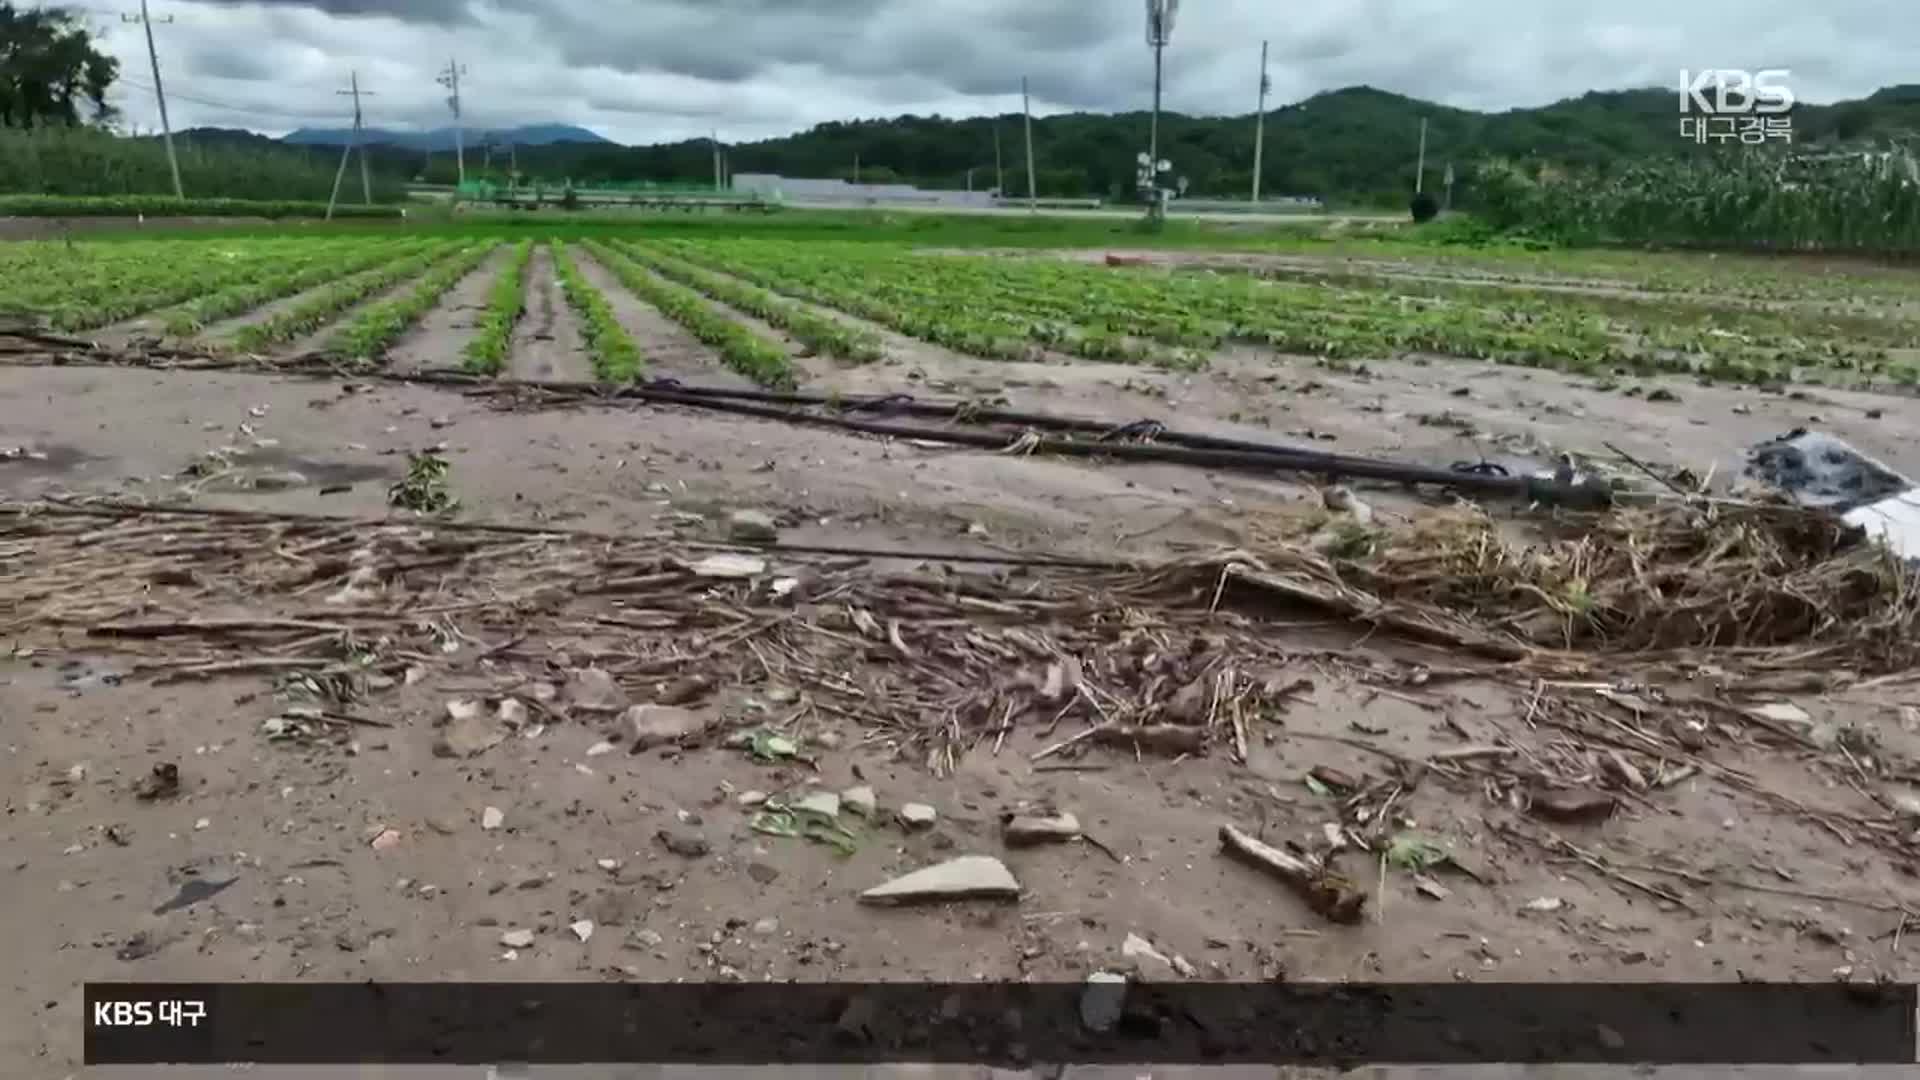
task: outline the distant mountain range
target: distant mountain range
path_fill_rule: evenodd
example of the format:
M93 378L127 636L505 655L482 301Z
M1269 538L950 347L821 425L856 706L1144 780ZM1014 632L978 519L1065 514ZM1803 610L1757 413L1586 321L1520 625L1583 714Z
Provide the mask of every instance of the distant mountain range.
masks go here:
M1362 86L1331 91L1271 110L1265 119L1261 190L1270 195L1313 195L1349 204L1403 205L1414 184L1422 121L1428 122L1425 187L1443 193L1451 170L1463 205L1471 205L1473 165L1492 157L1604 170L1639 159L1716 151L1682 138L1674 89L1596 91L1543 106L1490 112L1459 109ZM902 116L823 123L785 136L725 146L724 167L731 173L759 172L985 190L1002 181L1011 193L1024 195L1028 176L1021 114L993 117ZM549 182L661 181L711 183L715 149L706 138L637 146L620 145L585 128L562 124L531 124L494 132L491 162L483 150L489 133L466 129L465 175L503 180L509 140L523 175ZM1146 147L1151 120L1144 111L1115 114L1076 113L1037 117L1031 122L1035 186L1041 196L1133 198L1137 154ZM1160 116L1159 147L1196 196L1240 196L1249 191L1253 160L1254 116L1195 116L1169 112ZM1798 103L1791 112L1792 143L1801 150L1920 143L1920 83L1829 104ZM447 184L457 176L452 128L420 132L369 129L369 159L376 170ZM241 141L292 153L335 158L352 137L351 129L301 129L279 140L232 130L202 129L181 133L202 141Z
M479 147L490 142L496 145L541 146L568 143L612 145L612 141L585 128L563 124L531 124L505 129L462 128L461 133L465 147ZM375 128L364 129L363 138L370 144L391 146L418 152L452 151L456 148L455 127L447 127L417 132ZM352 128L302 128L283 136L280 141L291 144L315 146L343 146L352 143L354 135Z

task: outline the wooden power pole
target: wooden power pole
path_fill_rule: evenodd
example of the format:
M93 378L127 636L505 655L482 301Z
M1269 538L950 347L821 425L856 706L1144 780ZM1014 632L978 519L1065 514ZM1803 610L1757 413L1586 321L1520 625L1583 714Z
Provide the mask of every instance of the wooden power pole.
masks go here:
M1270 88L1270 82L1267 71L1268 43L1263 41L1262 46L1256 119L1256 134L1254 150L1251 201L1256 207L1260 199L1261 184L1265 104Z
M1024 128L1026 163L1029 185L1029 212L1037 212L1037 185L1033 152L1031 112L1027 78L1023 76L1022 85Z
M122 22L140 22L143 26L148 50L158 109L175 194L176 198L184 200L185 196L172 135L152 27L155 20L150 16L147 0L141 0L141 9L138 15L122 14ZM174 22L173 16L169 15L157 21L168 23Z

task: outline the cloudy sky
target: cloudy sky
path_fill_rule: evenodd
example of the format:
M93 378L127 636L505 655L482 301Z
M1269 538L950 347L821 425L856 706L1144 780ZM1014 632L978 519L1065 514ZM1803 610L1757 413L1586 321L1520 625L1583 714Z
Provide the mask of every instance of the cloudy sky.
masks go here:
M730 142L780 135L827 120L915 113L956 116L1018 111L1020 78L1030 77L1036 112L1145 108L1153 76L1140 0L153 0L158 46L174 126L219 125L279 133L301 125L338 125L351 113L339 91L357 68L370 124L422 128L451 122L436 72L455 56L467 67L462 94L469 124L482 128L543 121L578 123L624 143L650 143L718 133ZM1254 108L1260 41L1270 38L1274 103L1361 83L1465 107L1495 109L1542 104L1591 89L1676 84L1679 68L1786 68L1799 99L1826 102L1901 82L1920 82L1920 23L1907 0L1610 0L1603 4L1549 0L1184 0L1167 54L1166 108L1195 113L1248 113ZM143 37L100 0L78 0L124 68L116 100L135 125L158 127Z

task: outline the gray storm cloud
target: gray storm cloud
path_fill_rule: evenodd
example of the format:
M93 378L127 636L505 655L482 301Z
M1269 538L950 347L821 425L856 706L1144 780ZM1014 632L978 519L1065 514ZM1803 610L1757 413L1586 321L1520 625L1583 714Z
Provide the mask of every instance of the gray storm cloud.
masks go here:
M379 95L369 100L370 123L433 126L451 121L434 74L454 54L467 66L468 118L480 127L545 121L578 123L625 142L648 142L702 136L716 127L732 141L772 136L828 120L915 113L984 114L1017 109L1024 75L1040 112L1143 109L1150 96L1152 71L1138 0L298 0L174 0L161 8L176 19L159 34L177 123L277 129L340 122L344 105L335 93L353 70ZM1909 59L1920 51L1920 20L1899 17L1892 0L1832 0L1814 9L1784 0L1616 0L1603 8L1512 0L1332 0L1308 7L1263 0L1186 0L1167 57L1166 106L1180 112L1245 114L1253 105L1260 40L1270 40L1275 105L1359 83L1469 108L1498 109L1540 104L1592 90L1668 84L1680 67L1789 68L1803 101L1855 96L1912 78ZM120 101L134 123L154 122L138 28L106 24L106 40L130 76Z

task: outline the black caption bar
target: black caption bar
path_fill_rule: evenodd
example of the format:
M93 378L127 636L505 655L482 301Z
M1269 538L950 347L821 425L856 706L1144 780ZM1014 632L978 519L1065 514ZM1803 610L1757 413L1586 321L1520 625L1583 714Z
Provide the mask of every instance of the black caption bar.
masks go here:
M499 1063L824 1064L921 1063L1272 1064L1615 1062L1670 1064L1911 1064L1915 1061L1916 991L1914 986L1827 984L783 984L660 983L168 984L88 983L86 989L85 1064L486 1064Z

